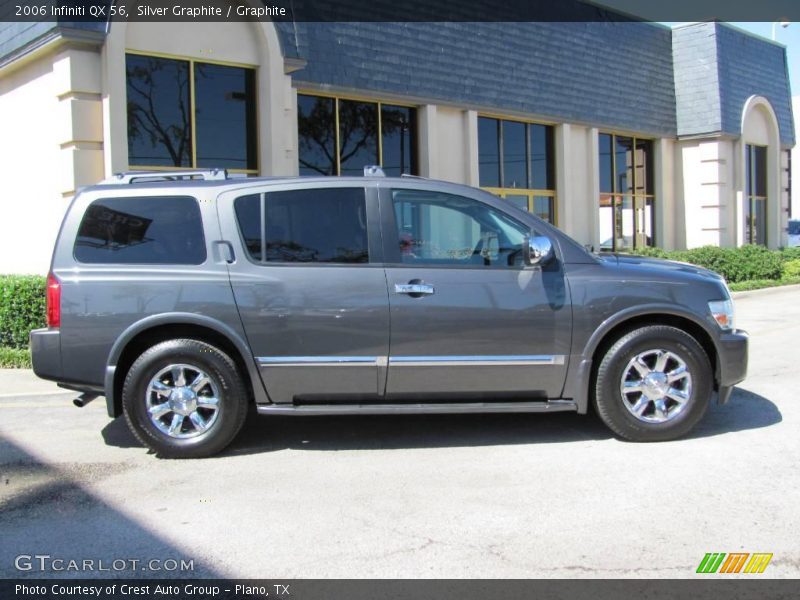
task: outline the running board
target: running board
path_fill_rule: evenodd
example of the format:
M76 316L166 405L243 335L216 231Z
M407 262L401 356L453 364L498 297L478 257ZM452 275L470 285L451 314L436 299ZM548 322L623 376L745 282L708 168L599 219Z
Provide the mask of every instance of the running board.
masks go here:
M577 411L577 404L572 400L552 400L548 401L500 402L471 402L392 404L346 404L288 405L273 404L257 405L258 414L303 415L346 415L367 414L371 415L384 414L439 414L462 413L531 413Z

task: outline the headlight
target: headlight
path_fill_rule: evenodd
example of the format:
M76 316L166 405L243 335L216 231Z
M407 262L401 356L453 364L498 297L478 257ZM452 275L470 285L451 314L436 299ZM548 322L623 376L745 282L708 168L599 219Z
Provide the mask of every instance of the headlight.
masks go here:
M710 301L708 304L709 310L711 314L722 330L732 330L734 326L734 310L732 300L729 298L725 300Z

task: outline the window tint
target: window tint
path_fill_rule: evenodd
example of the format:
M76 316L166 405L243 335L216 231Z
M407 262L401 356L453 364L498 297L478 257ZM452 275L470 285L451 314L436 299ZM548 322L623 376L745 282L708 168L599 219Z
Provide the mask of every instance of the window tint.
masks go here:
M88 207L80 226L75 244L74 255L77 260L84 263L163 264L202 264L207 257L200 210L197 201L190 197L128 197L97 200Z
M447 194L408 190L394 190L392 195L399 239L400 261L404 263L429 265L476 266L502 268L520 266L523 261L523 245L528 228L484 203L468 198Z
M250 255L254 260L270 262L339 263L365 263L369 262L367 233L365 194L363 188L330 188L269 192L264 195L264 220L260 219L262 195L249 195L238 198L235 203L235 210L241 233ZM261 241L263 227L264 237L263 251Z
M261 234L261 197L258 193L237 198L234 204L236 216L244 243L250 256L256 260L261 260L262 253Z

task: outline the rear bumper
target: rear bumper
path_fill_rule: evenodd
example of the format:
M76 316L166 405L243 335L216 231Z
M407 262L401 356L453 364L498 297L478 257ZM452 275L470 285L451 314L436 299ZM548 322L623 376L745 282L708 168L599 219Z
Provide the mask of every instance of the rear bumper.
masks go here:
M59 329L37 329L30 332L30 346L31 350L33 371L39 377L46 380L63 381L63 376L61 356L60 333Z
M726 403L730 396L733 386L745 379L747 372L749 336L745 331L737 330L720 336L719 353L719 370L718 374L719 394L718 402L722 404Z

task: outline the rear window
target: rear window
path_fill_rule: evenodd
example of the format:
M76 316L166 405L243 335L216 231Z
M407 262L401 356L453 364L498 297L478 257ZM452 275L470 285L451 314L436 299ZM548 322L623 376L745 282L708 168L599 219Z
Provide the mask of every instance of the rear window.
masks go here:
M271 192L261 195L248 195L235 199L235 212L243 240L251 258L260 262L324 263L353 264L369 262L365 192L363 188L318 188L311 189Z
M206 261L206 249L199 206L195 198L189 197L126 197L101 199L93 202L88 207L80 225L74 249L74 256L80 263L99 264L176 264L197 265Z
M789 235L800 235L800 220L793 220L789 222L788 227L788 231Z

